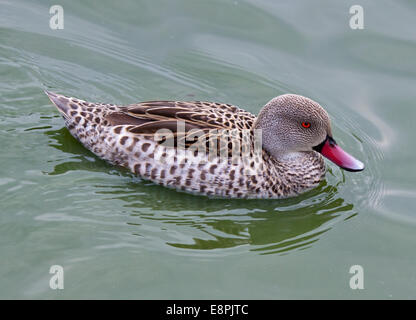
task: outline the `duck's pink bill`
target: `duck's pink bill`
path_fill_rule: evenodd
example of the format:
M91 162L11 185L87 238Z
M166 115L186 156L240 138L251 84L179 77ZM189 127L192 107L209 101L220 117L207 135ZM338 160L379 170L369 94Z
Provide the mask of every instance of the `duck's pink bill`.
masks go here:
M327 139L324 144L320 152L322 155L342 168L348 171L362 171L364 168L364 164L346 152L340 147L330 139Z

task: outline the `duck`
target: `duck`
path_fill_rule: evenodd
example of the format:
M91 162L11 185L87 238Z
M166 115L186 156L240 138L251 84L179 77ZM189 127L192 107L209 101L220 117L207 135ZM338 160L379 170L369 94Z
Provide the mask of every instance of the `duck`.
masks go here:
M44 91L63 117L67 128L71 134L93 153L113 165L124 167L141 178L163 186L190 193L219 198L278 199L293 197L315 188L325 179L326 168L323 156L343 169L352 172L363 171L364 164L343 150L333 138L330 119L325 109L312 99L296 94L285 94L277 96L264 105L257 116L232 104L198 101L149 101L126 105L93 103L51 92Z

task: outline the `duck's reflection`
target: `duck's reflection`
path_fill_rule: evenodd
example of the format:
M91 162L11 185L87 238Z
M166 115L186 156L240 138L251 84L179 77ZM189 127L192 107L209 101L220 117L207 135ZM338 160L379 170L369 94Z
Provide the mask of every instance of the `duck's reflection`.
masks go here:
M142 223L146 220L157 220L168 228L170 224L199 230L204 236L192 238L194 243L168 242L172 246L187 249L205 250L209 249L228 248L243 245L250 245L250 249L264 253L273 253L284 252L299 248L306 248L318 240L320 236L331 228L329 221L341 215L345 218L354 216L352 204L346 204L343 199L336 197L337 191L336 187L323 184L311 193L295 199L281 200L236 200L210 199L205 197L182 194L157 186L146 186L146 191L142 190L143 196L138 199L128 195L119 195L113 198L124 200L134 216ZM146 212L142 212L141 208L146 208ZM152 211L157 213L149 215Z
M353 205L347 203L339 196L336 185L331 185L324 182L317 188L297 198L282 200L240 200L214 199L177 192L145 181L139 181L125 170L120 169L119 173L127 176L131 179L128 183L111 186L98 186L96 193L109 200L120 199L131 216L129 224L143 230L136 232L142 236L146 236L145 225L151 223L157 223L162 234L171 229L177 233L188 234L185 240L165 241L168 245L183 249L206 250L235 247L245 245L251 250L262 254L281 253L308 248L328 231L338 219L346 219L354 216ZM115 169L94 156L73 138L65 128L45 133L52 138L50 145L62 151L76 155L74 160L56 165L50 174L61 174L73 170L83 170L109 172ZM192 233L192 243L189 242L188 233Z

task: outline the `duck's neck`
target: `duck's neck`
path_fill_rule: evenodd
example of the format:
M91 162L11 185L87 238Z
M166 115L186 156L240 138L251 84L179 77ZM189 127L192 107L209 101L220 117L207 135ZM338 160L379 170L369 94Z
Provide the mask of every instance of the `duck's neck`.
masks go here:
M308 152L292 152L280 153L276 155L272 155L272 159L269 163L270 167L272 173L269 178L270 189L278 195L289 196L296 195L317 186L324 176L326 171L324 161L322 157L319 153L312 151Z
M322 156L318 153L314 151L308 151L304 152L286 152L280 153L273 155L276 162L275 164L284 170L282 170L283 175L290 180L298 182L302 184L305 183L305 177L312 178L316 181L317 179L319 180L324 174L326 169L324 161Z
M302 159L310 152L291 152L281 151L277 151L272 154L273 157L280 162L285 163L295 162L302 161Z

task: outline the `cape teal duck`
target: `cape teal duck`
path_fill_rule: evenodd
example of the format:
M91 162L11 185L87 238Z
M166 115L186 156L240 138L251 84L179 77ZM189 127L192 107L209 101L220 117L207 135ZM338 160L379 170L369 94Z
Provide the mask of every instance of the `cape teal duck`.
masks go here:
M364 165L341 149L333 138L328 114L317 102L299 95L287 94L276 97L266 104L257 116L230 104L195 101L191 102L173 101L152 101L122 106L112 104L92 103L50 92L45 92L64 118L66 125L71 134L96 155L116 165L126 167L139 176L159 184L179 190L211 196L237 198L284 198L297 195L317 186L324 177L326 170L322 155L347 171L360 171L364 169Z

